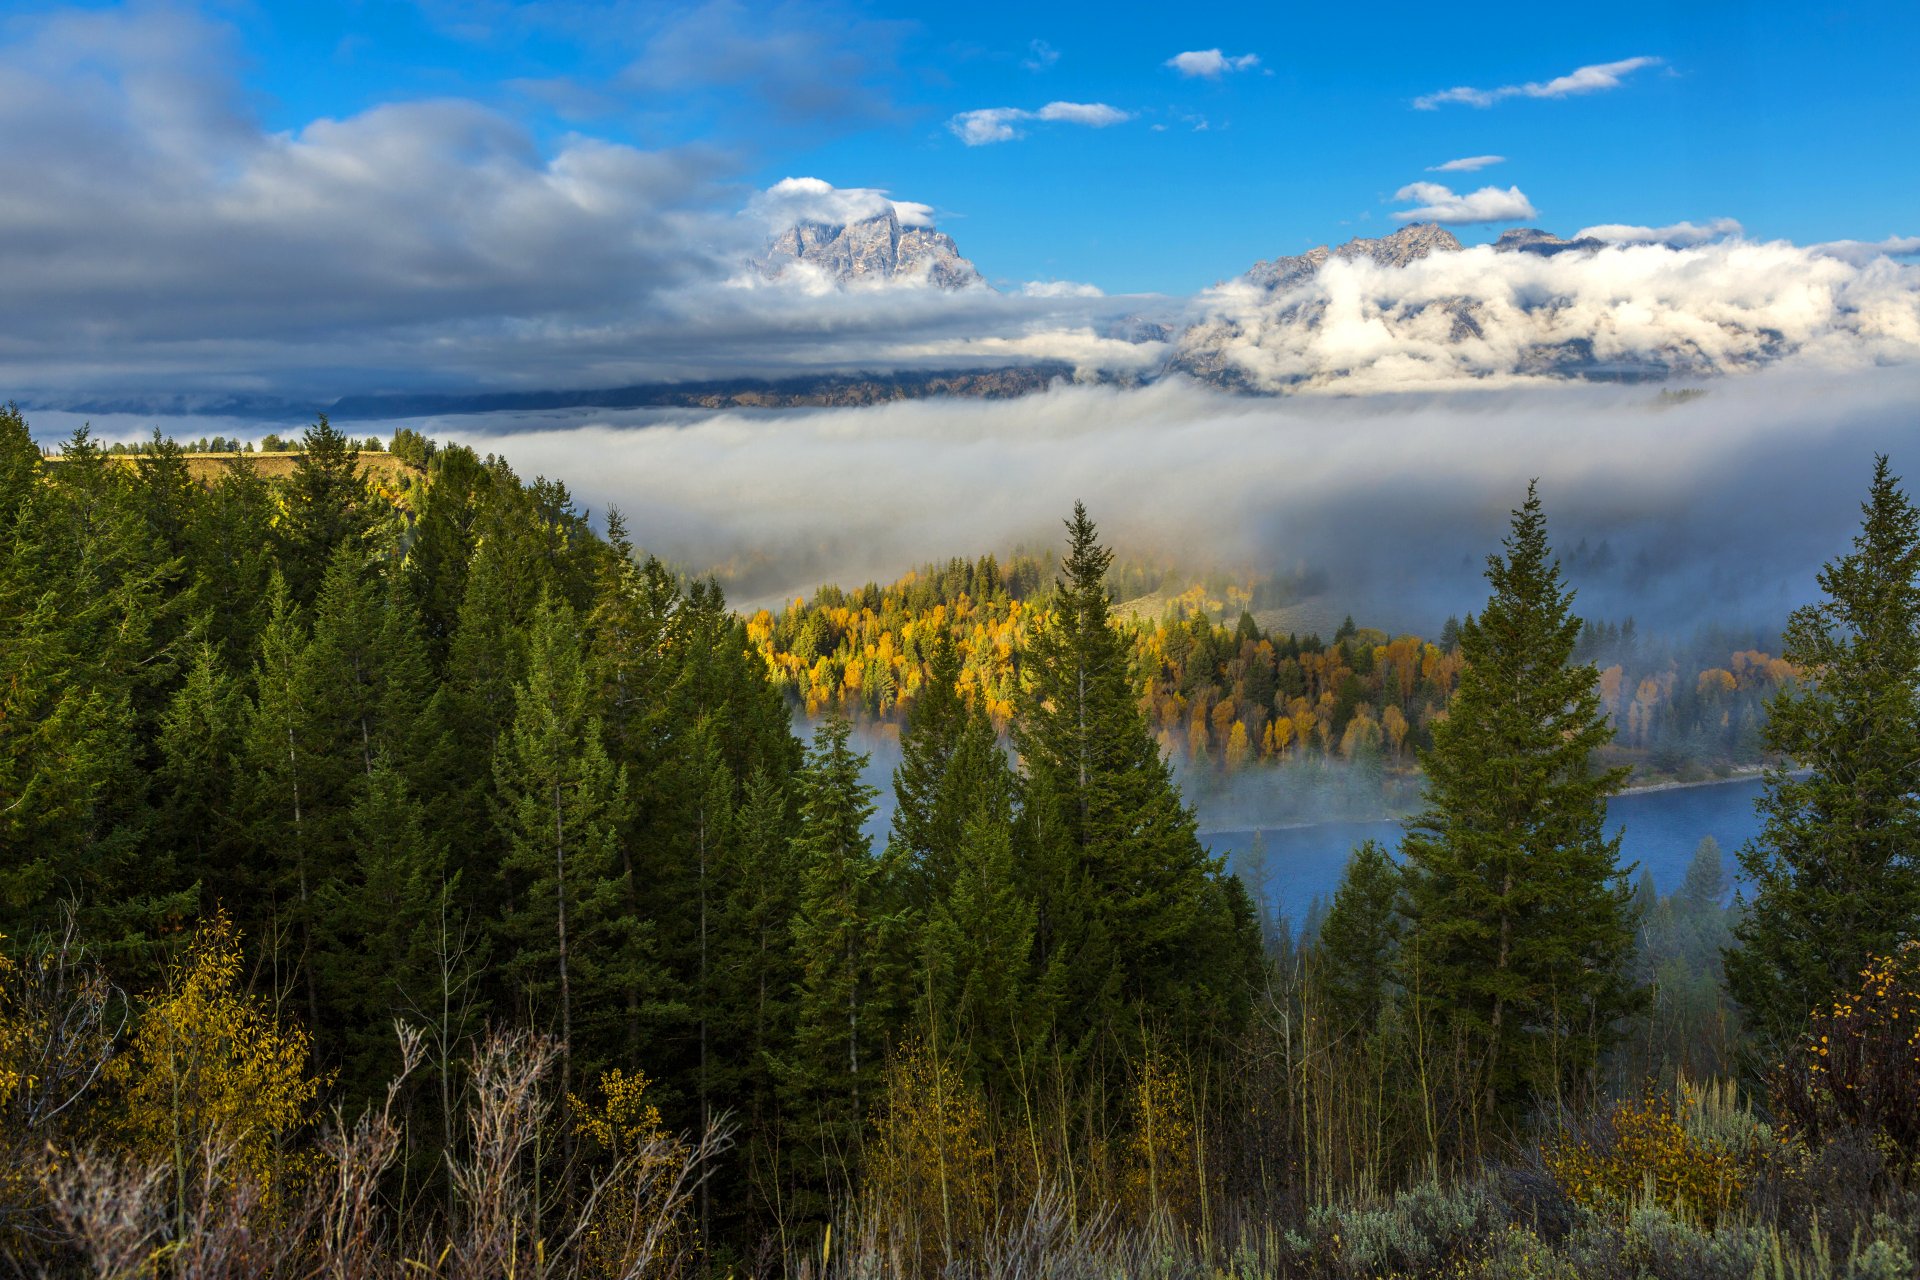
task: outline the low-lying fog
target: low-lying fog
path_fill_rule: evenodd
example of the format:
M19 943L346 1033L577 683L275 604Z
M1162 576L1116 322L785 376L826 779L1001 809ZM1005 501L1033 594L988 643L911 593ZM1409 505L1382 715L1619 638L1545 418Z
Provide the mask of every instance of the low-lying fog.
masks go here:
M689 568L721 568L737 604L773 603L829 581L887 580L925 560L1052 543L1074 499L1084 499L1112 544L1203 567L1325 572L1329 600L1367 624L1428 631L1482 599L1481 565L1534 476L1584 613L1685 629L1709 621L1777 626L1789 608L1811 597L1816 569L1848 544L1876 450L1920 484L1920 368L1813 374L1776 371L1682 385L1557 385L1429 395L1241 399L1175 380L1137 389L1065 386L1017 400L921 400L866 408L769 411L562 411L417 419L404 424L505 455L522 474L561 478L596 515L618 504L639 543ZM174 419L160 424L179 435L259 431L228 420ZM143 436L150 422L96 421L108 438ZM38 413L32 423L44 440L70 427L69 415ZM399 422L352 422L354 435L389 434Z

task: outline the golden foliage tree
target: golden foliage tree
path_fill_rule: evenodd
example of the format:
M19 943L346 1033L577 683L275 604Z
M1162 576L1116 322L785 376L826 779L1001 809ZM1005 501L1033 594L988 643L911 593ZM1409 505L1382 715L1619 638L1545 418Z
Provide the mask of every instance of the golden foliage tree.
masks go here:
M937 1050L917 1038L902 1048L889 1063L884 1100L877 1113L866 1186L867 1203L879 1221L891 1224L918 1252L929 1273L967 1251L983 1237L994 1216L996 1181L993 1152L984 1106L977 1092Z
M301 1027L281 1024L268 1002L240 990L242 954L237 933L224 913L218 912L202 924L183 958L170 969L164 987L147 1003L127 1052L110 1063L107 1076L122 1094L119 1122L134 1153L170 1167L179 1211L185 1212L184 1195L204 1169L220 1165L252 1183L270 1204L300 1166L286 1155L289 1137L313 1119L315 1100L323 1081L308 1074L309 1036Z

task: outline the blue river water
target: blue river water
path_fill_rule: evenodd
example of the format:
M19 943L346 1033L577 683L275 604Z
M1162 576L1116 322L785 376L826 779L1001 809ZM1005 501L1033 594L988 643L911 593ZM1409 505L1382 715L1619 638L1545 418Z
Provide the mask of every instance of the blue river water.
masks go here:
M1754 805L1763 788L1758 777L1720 783L1631 793L1614 798L1608 808L1609 827L1622 833L1621 862L1649 870L1660 893L1676 890L1702 837L1711 836L1719 842L1729 875L1736 871L1734 851L1760 828ZM1269 901L1297 927L1317 899L1331 899L1353 847L1370 838L1396 849L1404 828L1396 821L1334 822L1262 830L1269 868ZM1238 855L1251 847L1256 833L1250 829L1206 832L1202 838L1215 854Z

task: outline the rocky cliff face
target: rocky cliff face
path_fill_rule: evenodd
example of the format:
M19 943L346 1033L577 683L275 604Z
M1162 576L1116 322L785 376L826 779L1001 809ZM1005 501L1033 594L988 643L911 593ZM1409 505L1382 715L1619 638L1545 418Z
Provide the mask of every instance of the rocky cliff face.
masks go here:
M1434 224L1413 224L1379 238L1357 238L1332 249L1322 245L1300 255L1282 257L1257 263L1244 274L1243 279L1273 291L1283 290L1312 276L1330 259L1349 261L1363 258L1383 266L1402 266L1435 253L1459 251L1462 246L1453 234Z
M1605 247L1606 242L1590 237L1567 240L1537 228L1516 228L1504 231L1493 246L1496 252L1509 252L1526 253L1550 257L1564 252L1597 250Z
M799 263L811 264L837 284L850 284L921 280L938 287L956 289L985 284L974 264L960 254L952 238L930 227L903 226L891 207L878 215L846 225L803 223L780 233L757 265L769 278L778 278Z

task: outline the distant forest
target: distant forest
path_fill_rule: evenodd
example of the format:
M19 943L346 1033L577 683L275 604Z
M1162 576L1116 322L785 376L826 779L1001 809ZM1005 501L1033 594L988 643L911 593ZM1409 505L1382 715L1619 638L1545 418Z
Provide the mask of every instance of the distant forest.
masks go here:
M1456 618L1431 639L1361 627L1349 618L1329 636L1263 629L1255 605L1278 594L1265 582L1184 584L1168 571L1121 563L1113 571L1117 598L1159 605L1158 612L1122 609L1141 709L1164 754L1189 770L1234 773L1261 766L1352 764L1379 775L1383 788L1397 775L1413 775L1455 690L1463 663ZM929 657L939 637L955 636L963 654L962 687L1002 725L1011 721L1020 683L1017 661L1031 635L1048 624L1055 563L1050 557L1019 554L1003 565L994 555L926 566L887 586L824 587L810 599L749 617L748 633L766 656L777 682L810 717L834 709L865 723L900 725L930 676ZM1631 620L1583 622L1574 658L1598 668L1601 703L1615 732L1600 757L1632 767L1637 778L1699 780L1761 765L1766 702L1799 674L1793 664L1773 654L1779 638L1707 628L1686 639L1641 634Z
M1728 636L1677 649L1574 616L1538 496L1526 493L1489 565L1487 602L1432 642L1343 626L1329 638L1268 634L1247 597L1175 599L1150 618L1115 611L1147 590L1076 505L1056 555L965 562L753 617L632 545L618 511L596 532L563 483L414 435L375 457L321 418L285 453L190 452L163 438L117 456L81 430L47 458L15 409L0 412L0 1265L26 1277L695 1277L1889 1277L1915 1274L1920 1230L1920 519L1882 460L1860 527L1772 654ZM1170 761L1222 771L1343 761L1403 777L1419 799L1400 848L1357 848L1338 893L1305 937L1274 932L1198 834ZM1604 821L1606 798L1666 757L1705 768L1774 761L1740 895L1711 841L1671 896L1636 888ZM851 716L899 733L891 819L881 839Z

